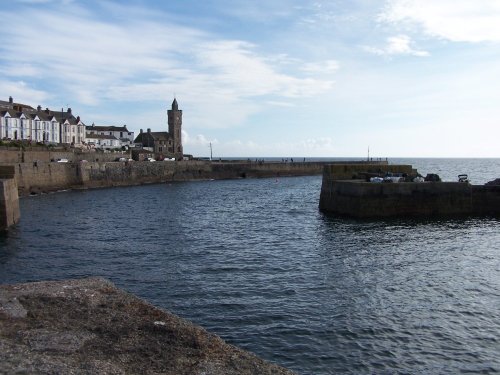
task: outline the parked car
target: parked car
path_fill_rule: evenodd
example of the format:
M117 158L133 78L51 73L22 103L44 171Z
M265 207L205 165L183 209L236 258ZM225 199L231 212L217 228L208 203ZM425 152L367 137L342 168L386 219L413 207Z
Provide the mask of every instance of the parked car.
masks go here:
M147 158L146 161L153 162L157 161L156 160L152 158Z
M404 182L405 178L404 177L401 173L391 173L389 172L384 176L383 181L384 182L395 183Z
M65 158L64 158L57 159L57 162L60 163L68 163L69 161L69 160Z

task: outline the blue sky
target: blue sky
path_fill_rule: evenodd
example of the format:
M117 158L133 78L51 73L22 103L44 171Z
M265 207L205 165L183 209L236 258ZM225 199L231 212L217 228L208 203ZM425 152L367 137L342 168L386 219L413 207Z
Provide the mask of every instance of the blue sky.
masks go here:
M140 129L167 130L166 113L175 95L183 112L184 151L198 156L209 155L209 141L213 144L214 156L365 157L369 146L372 157L500 157L500 0L356 0L350 1L244 0L142 0L106 1L52 0L12 0L3 3L0 12L0 94L5 101L12 95L15 101L55 109L70 107L87 125L126 125L137 133Z

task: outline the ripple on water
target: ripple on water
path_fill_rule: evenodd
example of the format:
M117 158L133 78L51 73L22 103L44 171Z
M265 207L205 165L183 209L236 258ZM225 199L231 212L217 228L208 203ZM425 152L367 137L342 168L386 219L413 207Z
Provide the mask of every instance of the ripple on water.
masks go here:
M101 275L109 278L118 285L215 332L230 342L252 351L264 358L291 368L301 374L440 373L500 372L498 352L500 325L499 303L500 287L499 220L481 219L362 222L333 218L317 212L320 176L278 180L252 180L182 183L55 194L21 200L22 222L6 237L0 238L0 282L8 282Z

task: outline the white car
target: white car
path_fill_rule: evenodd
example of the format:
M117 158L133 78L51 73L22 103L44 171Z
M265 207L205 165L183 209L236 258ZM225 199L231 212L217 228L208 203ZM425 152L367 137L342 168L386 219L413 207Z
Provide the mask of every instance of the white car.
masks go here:
M69 161L69 160L65 158L60 158L62 159L58 159L57 162L60 163L68 163Z
M386 174L383 179L383 182L395 183L404 182L405 180L405 179L401 173L390 173L390 172Z

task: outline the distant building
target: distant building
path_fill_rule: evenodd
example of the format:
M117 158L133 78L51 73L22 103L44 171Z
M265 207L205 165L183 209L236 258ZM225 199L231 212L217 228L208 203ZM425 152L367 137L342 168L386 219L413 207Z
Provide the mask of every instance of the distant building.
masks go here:
M61 108L61 112L55 111L50 111L58 120L61 125L60 130L60 143L69 145L74 146L82 146L86 142L85 135L85 124L81 121L79 116L75 117L72 113L71 107L70 109L69 107L65 113Z
M112 135L94 134L90 134L86 136L86 140L88 148L103 149L112 149L121 148L121 144L119 139Z
M130 147L134 141L134 132L128 130L126 125L120 126L96 126L94 123L90 126L86 126L86 134L87 142L94 143L97 148L104 148L102 147L98 147L98 143L95 144L95 140L101 140L101 145L105 145L104 149L105 148L113 148ZM112 146L108 143L112 142Z
M0 139L7 140L24 140L36 142L55 143L59 143L59 124L53 114L44 112L40 113L32 107L28 105L14 102L12 97L9 97L9 101L0 101Z
M174 97L171 107L167 112L168 126L168 132L151 132L151 128L144 132L140 128L140 133L135 140L134 143L141 144L143 148L152 152L160 158L166 157L169 158L174 158L177 160L182 160L183 156L182 135L182 110L179 110L177 101Z
M0 139L32 141L55 144L61 143L76 146L81 146L85 141L85 126L79 117L74 117L69 107L66 111L53 111L46 108L44 111L40 105L35 109L28 105L14 102L13 98L9 96L9 101L0 101Z

